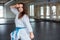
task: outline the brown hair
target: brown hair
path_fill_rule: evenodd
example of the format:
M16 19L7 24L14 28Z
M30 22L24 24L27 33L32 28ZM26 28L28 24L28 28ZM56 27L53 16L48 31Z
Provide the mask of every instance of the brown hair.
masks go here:
M21 2L22 3L16 3L18 4L22 4L23 6L23 12L19 13L18 18L19 19L23 17L25 13L26 14L28 15L27 8L26 4Z

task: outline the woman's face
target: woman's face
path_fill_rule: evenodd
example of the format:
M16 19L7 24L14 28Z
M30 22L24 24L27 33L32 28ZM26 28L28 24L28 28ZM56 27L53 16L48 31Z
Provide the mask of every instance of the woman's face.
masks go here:
M18 10L20 13L23 12L23 4L19 4L19 6Z

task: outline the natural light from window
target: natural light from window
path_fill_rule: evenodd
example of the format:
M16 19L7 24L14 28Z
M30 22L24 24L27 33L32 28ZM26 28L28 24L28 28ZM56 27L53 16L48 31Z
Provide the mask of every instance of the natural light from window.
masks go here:
M3 6L0 6L0 17L3 17Z
M53 18L56 18L56 6L52 6L53 16Z
M34 5L30 5L30 16L34 16Z
M42 5L40 8L41 13L40 14L41 18L44 18L44 7Z
M46 6L46 18L49 19L50 17L49 18L50 12L50 7L48 6Z

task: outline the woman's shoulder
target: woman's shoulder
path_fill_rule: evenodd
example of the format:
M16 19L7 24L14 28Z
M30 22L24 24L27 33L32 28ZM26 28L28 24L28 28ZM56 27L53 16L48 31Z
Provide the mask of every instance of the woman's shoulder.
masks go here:
M26 14L25 13L22 19L28 19L30 17Z
M24 15L22 18L23 21L28 21L29 20L29 16L25 14Z
M24 17L30 17L26 14L24 14Z

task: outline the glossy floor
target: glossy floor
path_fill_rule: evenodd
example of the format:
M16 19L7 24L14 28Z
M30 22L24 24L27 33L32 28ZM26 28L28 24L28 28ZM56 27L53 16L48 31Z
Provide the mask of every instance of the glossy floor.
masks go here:
M33 40L60 40L60 23L52 22L44 21L40 21L36 20L38 21L31 21L31 23L35 37ZM0 40L10 40L10 34L12 30L13 28L14 30L14 26L15 26L13 22L12 24L10 23L8 24L0 24Z

